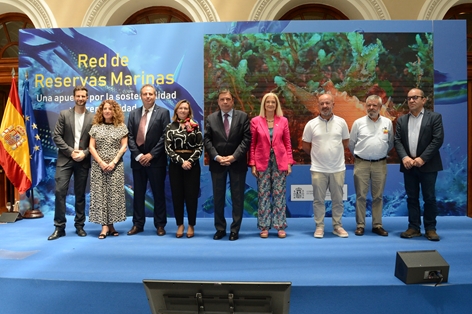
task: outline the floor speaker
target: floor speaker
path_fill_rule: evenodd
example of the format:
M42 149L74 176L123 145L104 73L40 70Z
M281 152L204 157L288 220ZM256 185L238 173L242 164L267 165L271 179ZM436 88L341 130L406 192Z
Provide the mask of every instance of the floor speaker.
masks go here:
M406 284L429 283L435 283L437 284L448 281L449 265L436 250L425 250L423 251L411 251L397 252L396 256L395 275L398 278Z

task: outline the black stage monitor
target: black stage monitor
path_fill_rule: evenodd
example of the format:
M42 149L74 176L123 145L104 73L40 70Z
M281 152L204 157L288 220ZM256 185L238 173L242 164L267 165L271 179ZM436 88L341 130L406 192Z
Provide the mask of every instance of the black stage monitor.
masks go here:
M228 282L206 281L181 281L159 280L143 280L147 297L153 314L228 314L289 314L291 282Z

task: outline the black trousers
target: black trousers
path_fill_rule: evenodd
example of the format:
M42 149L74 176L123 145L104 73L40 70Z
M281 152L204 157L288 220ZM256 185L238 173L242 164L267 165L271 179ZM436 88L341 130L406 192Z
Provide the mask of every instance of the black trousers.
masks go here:
M214 219L215 229L218 231L226 231L226 226L225 211L226 199L227 179L229 175L229 179L232 207L232 218L233 220L230 227L230 231L237 233L239 232L243 216L244 204L244 197L246 182L245 184L247 170L243 171L233 169L230 165L224 169L224 172L211 172L212 183L213 187L214 207Z
M66 225L66 198L69 187L69 185L72 175L74 176L75 212L75 226L76 228L84 226L86 218L85 211L85 207L86 203L85 198L86 186L90 168L85 168L82 163L80 163L70 160L66 165L56 167L55 182L56 182L55 195L55 205L54 226L64 229Z
M192 226L196 225L196 220L199 192L200 194L200 182L201 168L198 162L192 165L191 170L184 170L181 164L171 162L169 165L169 178L172 194L172 198L176 223L178 225L182 225L184 222L184 204L187 209L188 224ZM187 153L181 153L180 156L186 160L191 154Z

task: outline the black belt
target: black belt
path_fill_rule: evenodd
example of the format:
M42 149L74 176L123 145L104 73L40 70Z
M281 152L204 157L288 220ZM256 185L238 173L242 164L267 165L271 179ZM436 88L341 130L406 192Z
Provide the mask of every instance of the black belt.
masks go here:
M381 161L386 159L387 157L382 158L380 159L374 160L370 160L364 159L360 157L357 155L355 155L355 157L361 160L369 162L376 162Z

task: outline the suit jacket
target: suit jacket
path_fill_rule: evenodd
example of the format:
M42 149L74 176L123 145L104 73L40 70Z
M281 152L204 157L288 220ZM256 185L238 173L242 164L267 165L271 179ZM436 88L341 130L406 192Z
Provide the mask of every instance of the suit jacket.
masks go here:
M54 130L53 139L58 149L57 166L63 166L72 160L71 155L74 150L75 126L75 108L64 110L61 111ZM87 110L85 112L83 125L81 135L79 142L79 149L84 151L85 157L80 163L82 164L84 168L91 168L91 159L89 149L90 136L89 134L92 124L94 115Z
M158 106L154 105L149 122L148 128L146 133L145 142L142 146L138 147L136 143L136 138L142 114L143 107L136 108L130 112L128 119L128 146L131 153L131 169L138 169L142 167L140 163L135 160L138 155L150 153L153 157L150 167L166 167L167 163L167 156L165 152L164 141L165 128L170 122L170 115L168 110Z
M267 169L269 161L271 148L273 149L276 159L279 171L288 171L288 164L293 164L292 149L288 124L288 120L284 117L275 116L274 121L273 134L271 143L267 121L264 117L258 116L251 119L251 129L252 139L250 148L249 161L250 166L256 165L256 170L262 172Z
M421 172L431 172L443 170L441 158L439 150L443 143L444 139L444 133L441 114L431 111L425 110L420 129L417 150L417 157L421 157L425 163L423 166L418 168ZM409 150L408 129L408 122L410 117L410 113L399 118L396 125L395 142L395 147L400 159L402 159L407 156L412 157ZM400 163L400 172L406 172L411 171L406 169L402 163Z
M205 126L204 143L205 149L209 156L210 160L209 169L210 171L219 172L225 171L228 166L222 166L213 159L218 155L225 156L233 155L236 160L229 167L237 171L247 171L247 153L249 149L251 141L251 135L248 116L246 113L238 110L233 110L233 115L230 130L229 137L227 138L225 133L221 111L220 110L209 115L206 120Z

